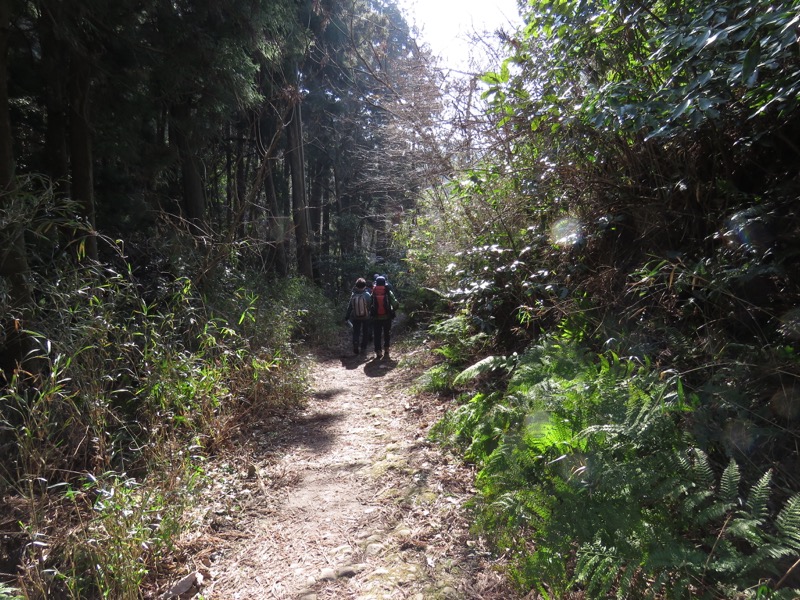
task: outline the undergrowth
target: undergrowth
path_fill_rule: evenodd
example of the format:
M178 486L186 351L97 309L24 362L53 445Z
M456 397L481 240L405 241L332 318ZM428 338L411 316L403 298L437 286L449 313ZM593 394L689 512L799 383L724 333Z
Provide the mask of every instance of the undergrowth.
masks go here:
M0 480L4 518L0 570L7 574L0 597L51 598L139 598L155 582L184 525L181 516L204 481L203 463L209 455L230 445L242 424L251 424L270 412L300 405L307 389L302 364L294 347L300 343L322 343L334 326L330 304L314 287L294 279L276 283L262 280L259 274L223 274L199 289L188 276L167 276L176 269L162 269L156 279L117 257L107 264L88 267L60 265L58 279L36 281L37 309L29 320L38 326L28 334L37 343L39 373L10 373L0 393L0 447L5 453Z
M707 454L716 448L692 434L692 425L704 398L685 391L680 379L637 359L623 359L610 352L595 357L575 342L549 336L516 357L486 357L451 379L451 385L469 383L485 389L469 396L433 428L434 439L457 448L480 468L476 482L479 493L474 502L476 532L492 540L495 546L513 556L512 576L521 589L535 589L546 598L562 598L577 588L589 598L795 598L799 592L787 583L800 550L800 494L789 494L774 482L772 469L762 473L753 484L744 482L738 462L731 457L720 472ZM480 379L493 371L503 373L504 389L490 389Z

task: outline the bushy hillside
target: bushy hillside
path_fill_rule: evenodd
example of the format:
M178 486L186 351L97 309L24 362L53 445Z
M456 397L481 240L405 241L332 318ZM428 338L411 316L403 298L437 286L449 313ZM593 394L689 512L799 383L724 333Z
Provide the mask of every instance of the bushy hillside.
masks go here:
M509 40L510 57L497 72L485 76L499 140L480 165L421 205L410 255L431 286L450 290L455 316L433 327L446 361L427 374L424 383L455 398L453 412L438 426L439 438L460 448L479 466L479 529L516 554L518 584L557 599L580 591L586 598L619 597L797 597L800 511L800 366L796 352L800 333L800 222L797 218L800 116L797 3L704 2L698 5L559 2L532 2L525 28ZM425 263L447 268L425 271Z

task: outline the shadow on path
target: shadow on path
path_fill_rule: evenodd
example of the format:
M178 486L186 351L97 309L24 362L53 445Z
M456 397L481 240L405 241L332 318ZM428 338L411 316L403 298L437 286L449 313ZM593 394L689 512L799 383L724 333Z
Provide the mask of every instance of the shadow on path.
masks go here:
M347 416L340 412L316 412L308 415L300 415L283 421L279 430L271 432L272 439L269 443L270 452L286 452L289 448L304 447L318 454L324 454L336 445L336 435L334 431L335 425ZM332 399L338 395L339 391L334 391L327 399Z

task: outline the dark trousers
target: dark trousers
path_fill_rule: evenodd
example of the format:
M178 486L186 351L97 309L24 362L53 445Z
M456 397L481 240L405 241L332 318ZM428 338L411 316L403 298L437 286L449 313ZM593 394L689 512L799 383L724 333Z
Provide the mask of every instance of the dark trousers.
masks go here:
M356 352L360 347L361 351L366 349L369 341L368 333L370 333L369 320L352 319L353 329L352 328L353 337L353 348Z
M373 328L375 353L381 352L381 348L388 349L390 345L390 335L392 322L391 319L375 319ZM382 338L383 336L383 347L381 344Z
M368 318L370 319L366 319L364 325L366 341L367 345L371 344L373 340L374 332L374 322L372 318Z

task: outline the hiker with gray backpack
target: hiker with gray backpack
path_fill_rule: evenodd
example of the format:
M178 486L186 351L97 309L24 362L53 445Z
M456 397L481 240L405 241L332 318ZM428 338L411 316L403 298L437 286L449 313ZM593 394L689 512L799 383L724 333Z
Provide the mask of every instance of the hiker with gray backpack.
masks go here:
M370 319L371 296L367 288L366 280L360 277L356 282L351 294L345 317L345 321L350 322L353 326L352 333L353 352L357 355L366 351L369 339L368 335L369 331Z

